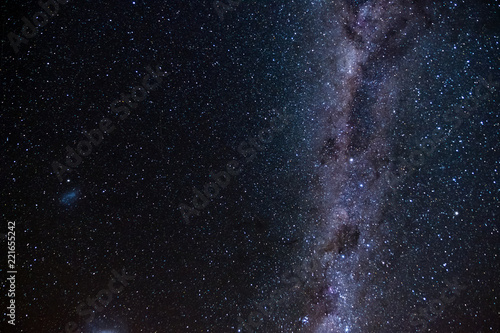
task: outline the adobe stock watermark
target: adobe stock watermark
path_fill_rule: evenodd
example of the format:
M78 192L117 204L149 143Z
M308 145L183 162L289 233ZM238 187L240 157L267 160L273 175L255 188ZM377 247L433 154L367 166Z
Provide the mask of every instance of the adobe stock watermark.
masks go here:
M243 332L254 333L263 325L265 317L272 318L275 311L280 305L287 302L287 298L283 296L292 289L296 291L302 289L307 285L314 284L319 277L316 273L322 268L318 258L312 257L310 259L306 260L299 264L293 266L291 270L286 272L281 276L280 281L285 285L281 288L273 291L267 299L263 301L255 303L255 310L250 313L249 314L246 321L240 315L237 319L238 321L237 332L239 333Z
M85 301L80 303L76 308L76 312L80 318L87 317L85 320L86 324L90 324L94 320L96 312L102 312L112 301L114 296L122 292L126 286L128 286L130 281L133 281L136 277L136 275L129 275L123 267L121 274L114 270L111 271L113 276L108 283L107 288L100 290L92 299L89 295ZM78 324L72 321L66 323L64 333L81 333L82 331Z
M417 309L418 313L416 312L411 314L410 319L410 325L420 330L425 330L428 324L438 318L444 311L445 306L451 304L456 300L455 296L459 296L461 291L466 289L466 286L459 284L456 276L451 284L448 280L443 280L446 285L446 290L441 295L438 299L434 299L428 302L427 306L422 306Z
M19 33L12 32L8 33L8 38L11 46L16 54L19 52L20 44L28 44L28 39L34 38L38 33L38 29L44 27L49 23L50 19L58 14L60 7L59 5L67 4L70 0L40 0L37 4L41 7L42 11L37 12L31 16L31 21L24 15L21 20L22 20L24 24Z
M408 160L402 157L397 158L393 161L399 166L398 171L386 175L386 179L393 191L397 190L397 185L401 183L404 179L414 173L420 167L424 165L425 157L429 157L436 149L439 145L447 139L451 130L447 133L440 127L435 129L432 133L421 142L419 146L421 147L411 152ZM463 99L459 104L455 106L451 115L445 113L444 120L445 122L452 125L452 130L460 127L472 114L475 111L479 108L480 103L488 98L496 89L499 86L500 82L494 81L491 73L486 81L482 76L474 89L474 94L469 100Z
M231 11L235 11L237 7L241 4L241 0L234 1L230 0L225 0L227 3L218 0L214 0L212 4L215 10L218 15L221 22L224 20L224 16L227 12Z
M281 132L289 122L290 115L286 114L278 113L276 117L272 119L269 128L261 130L257 136L241 142L238 146L237 151L241 156L243 160L233 159L226 163L225 169L217 173L213 170L209 172L210 181L204 184L202 191L193 186L193 196L191 201L191 205L184 203L180 203L178 207L185 222L190 223L191 216L199 216L201 211L207 207L213 199L217 197L222 189L224 189L230 184L232 177L235 177L243 171L242 165L252 161L256 158L257 153L266 149L266 145L272 141L275 134Z
M98 147L104 139L104 135L112 132L116 129L112 120L108 118L104 118L99 121L98 127L89 132L85 131L83 133L87 140L83 139L78 142L75 148L66 145L66 158L64 163L54 160L51 165L53 173L57 176L59 182L63 182L63 177L65 173L73 171L73 168L77 168L83 161L83 157L89 156L92 152L94 147ZM141 84L133 88L129 94L121 93L120 98L112 102L109 107L114 116L119 116L119 120L124 120L128 118L132 110L137 108L138 103L145 100L150 92L155 90L162 82L163 78L167 73L162 71L159 65L154 71L151 66L147 66L145 70L149 73L144 76Z

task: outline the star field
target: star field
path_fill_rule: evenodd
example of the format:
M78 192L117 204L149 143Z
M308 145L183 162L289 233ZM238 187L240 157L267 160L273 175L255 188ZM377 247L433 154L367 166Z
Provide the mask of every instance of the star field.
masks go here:
M145 0L100 2L50 1L4 3L2 62L2 204L2 312L1 332L71 332L94 333L178 332L331 332L499 332L499 146L500 128L498 106L500 83L498 1L422 1L400 0L259 2L255 1L155 2ZM15 221L15 297L9 295L7 252L11 247L8 221ZM7 304L15 298L15 325L9 322Z

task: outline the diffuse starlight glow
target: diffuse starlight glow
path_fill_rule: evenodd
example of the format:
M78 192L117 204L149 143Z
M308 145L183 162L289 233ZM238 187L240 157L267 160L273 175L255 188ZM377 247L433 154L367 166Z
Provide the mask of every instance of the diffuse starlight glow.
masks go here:
M316 299L312 299L307 321L304 325L307 331L320 333L366 331L359 319L369 315L370 309L362 306L363 295L369 295L370 285L358 277L364 275L366 264L379 246L378 226L384 204L384 199L390 189L387 179L390 169L391 146L389 139L393 115L392 111L398 98L398 87L404 78L397 75L399 57L407 52L420 34L432 25L424 4L410 1L368 1L361 5L352 5L348 0L322 4L321 12L336 24L331 25L325 39L330 41L331 48L323 48L324 55L334 59L336 64L324 76L324 80L343 83L330 90L324 89L319 97L328 101L321 116L325 125L319 134L317 142L319 185L316 196L321 199L320 204L323 222L317 231L321 239L318 246L314 251L324 266L322 271L323 281L312 294Z

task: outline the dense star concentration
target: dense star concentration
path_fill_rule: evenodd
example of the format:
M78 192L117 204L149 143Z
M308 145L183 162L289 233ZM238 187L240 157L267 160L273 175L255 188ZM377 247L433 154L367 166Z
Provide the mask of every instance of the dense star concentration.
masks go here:
M356 0L267 2L230 0L152 2L146 0L95 2L44 0L37 2L6 1L3 7L2 74L2 198L1 332L129 333L142 332L285 332L289 333L500 332L499 148L500 30L499 1Z

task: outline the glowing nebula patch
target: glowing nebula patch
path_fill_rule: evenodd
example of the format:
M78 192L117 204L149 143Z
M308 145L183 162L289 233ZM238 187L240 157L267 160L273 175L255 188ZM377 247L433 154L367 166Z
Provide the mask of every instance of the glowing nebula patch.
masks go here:
M63 205L67 206L71 206L72 205L77 201L79 196L79 192L77 190L73 190L65 193L61 196L60 201Z

